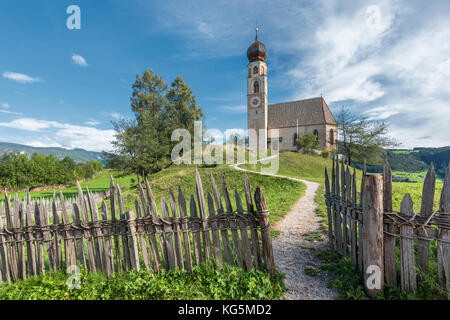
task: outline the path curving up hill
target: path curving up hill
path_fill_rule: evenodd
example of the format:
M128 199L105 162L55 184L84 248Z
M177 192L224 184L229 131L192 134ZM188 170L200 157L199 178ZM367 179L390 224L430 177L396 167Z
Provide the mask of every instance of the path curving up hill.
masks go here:
M270 175L305 183L307 187L305 193L282 219L273 228L280 232L279 237L273 240L273 245L275 264L280 270L286 274L285 282L287 289L284 297L289 300L327 300L334 299L337 294L335 290L327 288L327 284L330 279L330 274L319 269L320 260L317 257L317 252L328 247L328 240L321 230L320 221L320 217L316 213L317 204L315 203L314 199L319 183L309 181L292 177L277 175ZM247 170L239 167L240 163L231 166L238 170L262 174L259 172ZM312 272L316 271L318 275L314 276L305 274L305 270ZM313 241L320 234L323 241ZM275 156L271 156L261 160L266 160Z

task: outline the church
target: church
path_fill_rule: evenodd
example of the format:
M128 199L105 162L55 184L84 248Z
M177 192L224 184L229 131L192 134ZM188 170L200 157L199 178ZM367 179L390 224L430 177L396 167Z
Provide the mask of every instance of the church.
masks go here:
M266 63L267 53L265 45L258 40L258 29L256 29L256 37L254 42L250 46L247 51L247 57L249 61L248 67L247 88L247 105L248 129L254 129L257 136L249 134L249 145L258 146L258 148L271 149L274 139L278 140L279 150L296 150L295 140L304 133L311 132L318 136L322 148L330 150L337 150L337 123L324 99L320 97L294 101L284 102L273 104L268 104L268 87L267 76L268 72ZM275 138L272 131L278 129L278 138ZM251 141L255 139L256 137L257 141Z

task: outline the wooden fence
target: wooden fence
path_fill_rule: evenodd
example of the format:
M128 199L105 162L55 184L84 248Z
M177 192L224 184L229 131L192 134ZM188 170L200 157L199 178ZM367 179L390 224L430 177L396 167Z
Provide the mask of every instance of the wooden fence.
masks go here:
M103 272L109 277L116 272L133 269L138 270L144 268L149 272L157 272L163 268L192 270L194 265L200 265L208 259L214 259L220 267L225 263L241 266L248 270L254 268L266 268L273 277L275 272L267 208L262 190L257 187L253 198L249 180L244 173L245 211L239 193L235 189L234 194L236 208L233 209L230 194L224 176L222 175L222 197L211 173L212 193L208 192L205 198L200 174L196 170L196 195L186 199L180 187L177 201L173 192L169 189L168 200L161 199L161 214L157 211L157 206L148 181L145 190L139 183L139 199L135 199L135 211L124 211L124 205L120 187L111 178L109 212L105 201L101 202L100 210L88 189L85 196L78 183L78 197L73 204L73 209L71 213L63 205L61 218L56 212L56 198L52 202L52 215L48 215L43 201L40 206L35 203L33 212L29 194L24 205L16 195L12 208L8 197L5 202L6 218L6 226L0 217L0 275L2 281L12 282L49 271L64 270L70 266L79 265L91 272ZM59 201L64 204L64 198L61 192Z
M415 214L413 202L409 194L405 194L401 203L400 212L392 212L392 175L389 163L385 163L383 175L368 175L364 172L360 188L357 187L356 171L345 166L343 161L333 160L331 183L325 168L326 199L330 246L343 255L351 257L351 261L363 272L367 294L373 296L383 291L385 282L393 287L399 285L405 292L416 291L419 269L425 274L429 273L434 264L430 264L430 248L436 247L436 261L438 278L443 289L450 291L450 165L446 172L438 210L433 211L436 179L433 164L431 164L424 181L420 212ZM377 285L373 283L374 266L378 268L381 276Z
M53 214L52 209L53 205L51 204L55 201L57 214L60 216L62 215L62 207L65 206L67 210L71 211L74 203L77 201L77 195L63 198L64 202L61 202L60 197L56 197L55 189L53 198L49 197L41 197L33 199L35 201L31 201L32 206L31 208L31 212L35 212L35 206L42 207L47 210L47 214L51 216ZM92 197L95 202L100 202L104 199L109 197L109 190L107 191L91 192ZM1 199L0 204L0 217L6 218L5 201ZM20 199L22 207L26 209L27 203L27 197L23 197L25 198ZM14 199L10 199L9 207L14 205Z

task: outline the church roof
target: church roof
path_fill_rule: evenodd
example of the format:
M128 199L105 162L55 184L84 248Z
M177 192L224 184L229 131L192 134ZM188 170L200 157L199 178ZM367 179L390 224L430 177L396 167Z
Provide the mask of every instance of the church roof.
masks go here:
M336 121L325 101L322 97L308 99L274 104L268 105L268 128L270 129L288 127L293 127L297 125L297 118L299 126L306 125L313 125L324 124L337 125Z

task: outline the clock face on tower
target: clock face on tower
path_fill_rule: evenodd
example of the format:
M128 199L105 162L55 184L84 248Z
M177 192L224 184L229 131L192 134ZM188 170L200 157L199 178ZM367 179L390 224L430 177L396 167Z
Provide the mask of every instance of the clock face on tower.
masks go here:
M253 97L251 100L251 106L254 107L258 107L260 105L260 101L261 102L259 97Z

